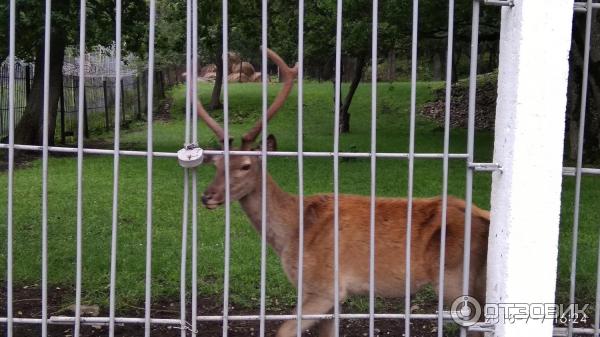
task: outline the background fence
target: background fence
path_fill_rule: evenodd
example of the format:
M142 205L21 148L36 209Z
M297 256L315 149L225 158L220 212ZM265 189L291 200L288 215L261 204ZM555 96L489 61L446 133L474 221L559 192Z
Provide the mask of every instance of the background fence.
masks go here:
M16 62L15 65L15 107L14 105L15 120L19 121L26 107L27 101L31 87L32 81L32 66L26 63ZM9 124L8 126L9 108L8 98L9 82L9 62L3 62L0 66L0 138L4 139L8 134Z
M109 130L114 126L115 76L93 76L85 77L85 108L84 121L85 129L84 133L87 138L91 132L98 130ZM63 143L74 141L77 128L78 104L78 87L79 77L70 71L63 74L63 88L58 107L56 141ZM126 124L134 120L144 119L147 109L147 69L136 73L130 73L121 77L121 123ZM18 61L15 65L15 122L17 125L26 108L34 74L34 65ZM2 62L0 69L0 140L8 137L8 94L9 66L8 62ZM165 98L165 89L181 81L182 70L178 67L163 68L154 71L154 99L159 100Z

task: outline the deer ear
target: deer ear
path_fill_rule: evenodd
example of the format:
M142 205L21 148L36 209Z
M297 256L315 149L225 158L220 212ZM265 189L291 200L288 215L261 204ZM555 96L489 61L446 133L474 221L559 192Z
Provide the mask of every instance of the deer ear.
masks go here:
M203 164L213 164L216 157L215 155L209 154L203 154L202 163Z
M273 134L269 134L269 135L267 138L267 150L270 151L277 151L277 141L274 135Z
M234 138L230 136L229 139L229 148L231 149L233 145ZM221 148L224 149L224 141L221 141L220 144L221 144Z

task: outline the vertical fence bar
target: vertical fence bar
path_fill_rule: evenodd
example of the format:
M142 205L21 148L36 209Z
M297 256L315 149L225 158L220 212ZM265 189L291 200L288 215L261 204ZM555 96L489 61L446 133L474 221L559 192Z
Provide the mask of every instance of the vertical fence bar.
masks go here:
M192 306L191 310L192 320L192 336L196 335L197 331L197 281L197 257L198 225L197 218L198 211L197 207L198 203L197 198L197 169L193 167L192 172L192 227L193 231L192 236L192 298ZM192 62L192 75L189 80L192 80L192 101L193 107L192 111L197 111L198 97L198 35L198 0L192 0ZM198 144L197 124L197 113L192 114L192 140L194 144Z
M342 32L342 4L343 0L338 0L336 12L336 38L335 61L335 97L334 102L335 106L334 129L333 169L334 179L334 295L334 336L339 337L340 318L339 287L339 149L340 105L341 99L340 95L341 89L341 54Z
M445 101L444 133L443 158L443 175L442 198L441 232L440 235L440 255L438 297L438 317L437 321L438 337L443 337L443 314L445 274L446 235L447 224L448 184L450 127L451 101L452 75L453 46L454 26L454 0L449 0L448 23L447 58L446 63L446 78Z
M600 239L599 241L598 249L597 266L597 275L596 296L595 306L594 329L594 337L598 337L600 334L600 310L597 309L600 308Z
M76 85L76 76L71 76L71 88L70 86L73 103L73 108L74 109L69 112L71 116L70 121L70 132L71 136L75 137L74 125L75 121L75 110L78 104L77 102Z
M411 277L411 255L412 233L412 216L413 196L414 166L415 121L416 107L416 85L417 63L418 5L418 0L413 0L412 25L412 44L411 67L411 93L410 118L408 168L407 214L405 259L405 324L405 336L410 337L411 285L410 281Z
M474 161L474 138L476 98L476 81L477 71L478 49L479 19L480 3L478 0L474 0L472 13L470 65L469 80L468 117L467 154L467 166ZM462 292L465 295L469 294L469 287L471 240L472 201L473 179L473 170L467 167L466 174L465 216L464 227L463 269ZM467 327L461 327L460 337L466 337L467 331Z
M61 138L61 143L64 144L65 142L65 105L64 84L64 76L61 76L60 89L60 116Z
M372 49L371 90L371 175L370 188L371 192L370 199L370 229L369 286L369 336L374 337L374 330L375 324L374 320L375 308L375 223L376 199L376 163L377 111L377 69L378 59L377 54L378 40L378 0L374 0L372 11Z
M79 47L79 59L80 63L79 67L78 104L78 122L77 153L77 218L76 251L76 288L75 311L75 319L74 336L78 337L80 332L81 302L81 284L82 262L82 237L83 215L83 158L84 124L84 119L87 114L85 110L85 46L86 24L86 0L80 0L80 24Z
M187 336L186 329L186 277L187 245L188 216L189 200L189 170L184 167L184 179L183 183L184 191L183 203L182 226L181 258L180 277L180 330L181 328L180 336L183 337ZM186 0L186 5L186 88L185 129L184 141L187 146L190 142L190 117L192 100L190 88L193 77L191 69L191 50L191 9L190 0ZM196 240L192 232L192 241ZM192 307L195 307L194 302L192 297ZM196 320L194 315L192 315L193 322Z
M559 232L565 110L567 89L569 48L571 44L573 1L557 0L544 1L544 5L526 0L516 0L513 7L502 7L498 84L498 97L495 130L494 162L502 166L502 173L495 171L492 176L491 211L492 215L489 232L487 273L487 303L554 303ZM553 320L546 320L533 323L526 319L506 320L501 317L495 325L495 337L550 336L553 330ZM544 55L544 61L539 63L540 55Z
M117 252L118 224L118 214L119 176L120 160L119 162L120 138L120 133L121 95L120 85L121 71L121 17L122 13L121 0L116 0L115 5L115 59L115 92L114 143L113 168L113 192L112 215L111 247L110 268L109 319L109 337L114 337L116 296ZM109 122L107 100L106 80L102 79L106 114L106 128L109 128Z
M578 136L578 141L577 158L575 174L575 189L573 221L573 232L571 252L570 287L569 292L569 303L575 303L576 277L577 253L578 243L579 221L581 186L581 171L583 159L585 122L586 117L587 101L588 79L590 46L592 18L593 10L592 8L593 0L587 0L586 7L586 17L585 36L583 62L580 113ZM573 319L568 319L568 328L567 333L569 337L573 337Z
M120 121L118 120L115 122L124 122L126 119L126 112L124 104L125 95L124 88L124 82L122 78L116 80L119 80L121 84L120 88L121 92L121 97L123 97L123 99L121 101L121 108L122 110L121 119ZM116 90L116 85L115 88Z
M298 60L299 64L298 71L298 96L297 111L298 117L297 124L297 142L298 152L297 156L298 164L298 200L299 206L298 219L299 229L298 244L297 297L297 326L296 333L297 337L302 337L303 287L303 271L304 241L304 191L303 142L303 100L304 48L304 0L299 0L298 9L299 16L298 23Z
M16 0L10 0L9 17L9 95L8 100L9 104L8 109L8 132L9 146L8 151L7 204L7 235L6 278L6 303L7 323L6 332L8 337L13 337L13 241L13 192L14 170L14 134L15 114L14 110L15 106L14 102L15 90L15 39L16 15L15 4Z
M186 320L186 273L187 251L187 237L189 193L189 172L187 168L184 168L183 197L182 226L181 252L180 281L180 321L181 319L180 328L180 336L185 337L187 334L186 327L187 329Z
M196 79L192 76L192 35L191 37L192 29L192 9L191 0L186 0L186 108L185 131L185 139L186 145L190 142L191 138L191 115L192 113L196 114L196 110L192 110L193 100L196 97L192 97L192 81Z
M266 255L267 249L266 245L267 231L267 167L267 87L267 82L268 78L267 67L267 48L268 44L267 35L267 26L268 22L267 13L267 0L262 0L261 13L261 39L262 45L261 52L262 82L261 80L262 94L262 131L261 135L262 139L261 146L261 253L260 257L261 261L260 280L260 309L259 337L265 337L265 312L266 290ZM240 73L242 68L240 64Z
M137 111L136 117L138 120L141 119L141 113L142 109L141 106L140 87L140 75L138 72L135 77L136 81L136 92L137 104L137 108L136 113Z
M84 137L87 138L89 137L89 131L88 114L87 95L87 89L86 91L85 86L84 84L83 99L83 121L84 133Z
M31 90L31 67L28 63L28 65L26 65L24 69L25 71L25 100L27 100L29 98Z
M148 78L148 88L147 121L147 210L146 214L147 222L146 245L146 267L145 290L145 324L144 329L146 337L150 337L151 313L151 269L152 247L152 210L153 162L153 97L154 63L154 49L155 27L156 5L155 0L150 0L149 25Z
M229 278L230 248L230 174L229 162L230 160L229 123L229 108L228 85L227 71L228 67L228 0L223 0L222 5L223 30L222 41L222 46L223 80L223 104L224 142L223 146L224 152L225 178L225 227L224 250L224 270L223 311L223 325L222 336L227 337L228 335Z
M44 84L43 113L43 136L42 140L43 144L42 159L42 244L42 336L45 337L47 334L48 296L48 286L47 282L48 268L48 253L47 255L48 241L47 231L48 225L48 129L49 107L49 81L50 53L51 7L51 0L46 0L45 5L44 51Z
M109 117L109 112L107 90L107 84L106 79L103 79L102 83L103 89L103 100L104 104L105 122L105 128L108 132L110 126ZM119 119L115 118L116 122L117 121Z

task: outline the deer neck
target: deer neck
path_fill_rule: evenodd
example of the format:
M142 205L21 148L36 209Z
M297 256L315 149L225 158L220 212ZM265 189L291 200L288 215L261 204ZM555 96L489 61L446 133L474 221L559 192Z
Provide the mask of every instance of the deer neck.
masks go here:
M271 177L267 174L267 241L272 248L280 255L287 245L292 241L291 239L297 234L298 224L298 197L283 191ZM239 200L241 206L251 221L255 229L260 233L262 228L261 193L261 185L259 182L258 188Z

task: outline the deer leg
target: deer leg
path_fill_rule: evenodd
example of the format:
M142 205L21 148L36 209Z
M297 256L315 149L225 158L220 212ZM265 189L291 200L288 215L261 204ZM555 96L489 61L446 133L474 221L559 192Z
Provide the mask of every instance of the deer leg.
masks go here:
M449 306L451 304L457 299L462 298L463 294L462 287L462 269L458 268L449 268L446 275L445 282L444 298L445 304ZM474 297L479 303L483 314L485 303L485 277L478 277L472 272L470 276L470 295ZM467 334L468 337L484 337L485 333L477 331L469 331Z
M302 313L307 315L322 314L329 312L333 306L333 302L330 298L312 294L306 294L303 300ZM279 337L296 337L297 320L292 320L290 321L286 321L279 329L276 336ZM301 324L302 332L320 321L317 320L302 320Z
M319 337L329 337L334 336L334 321L332 320L322 320L319 324Z

